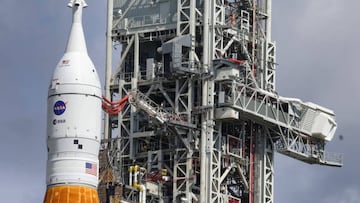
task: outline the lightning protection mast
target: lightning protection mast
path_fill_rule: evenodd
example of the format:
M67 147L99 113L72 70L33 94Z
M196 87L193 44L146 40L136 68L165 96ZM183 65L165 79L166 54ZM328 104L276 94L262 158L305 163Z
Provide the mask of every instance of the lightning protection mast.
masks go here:
M275 43L271 41L271 0L108 0L107 63L106 87L108 99L103 106L108 114L105 120L105 136L100 154L100 179L99 194L102 202L145 202L256 203L273 203L274 173L274 151L308 163L335 166L342 166L342 155L325 153L325 144L332 139L336 129L336 125L334 112L318 105L293 98L280 97L275 91L276 53ZM112 45L122 45L121 54L113 60ZM111 61L120 61L112 68Z

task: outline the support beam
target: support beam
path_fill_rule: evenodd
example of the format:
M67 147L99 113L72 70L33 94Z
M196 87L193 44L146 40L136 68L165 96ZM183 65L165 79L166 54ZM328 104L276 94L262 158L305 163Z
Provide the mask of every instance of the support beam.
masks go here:
M106 98L110 98L111 94L110 93L111 77L112 71L112 33L113 5L113 0L108 0L107 3L107 21L106 42L106 62L105 67L106 65L105 78L105 96ZM104 139L107 140L110 138L110 124L109 115L105 113L104 116ZM107 143L105 143L103 148L107 148Z

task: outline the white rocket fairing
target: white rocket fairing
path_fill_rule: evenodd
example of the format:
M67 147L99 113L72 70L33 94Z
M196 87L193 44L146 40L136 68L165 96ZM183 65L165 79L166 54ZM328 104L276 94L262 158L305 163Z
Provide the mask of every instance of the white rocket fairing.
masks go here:
M98 75L92 62L88 55L82 25L82 9L87 6L84 0L71 0L68 6L73 8L73 19L72 26L64 56L62 57L55 70L52 78L48 93L47 126L47 145L48 149L47 172L46 180L47 188L44 203L70 203L74 202L79 203L99 203L97 191L98 179L98 168L99 166L98 155L100 143L101 115L101 88Z

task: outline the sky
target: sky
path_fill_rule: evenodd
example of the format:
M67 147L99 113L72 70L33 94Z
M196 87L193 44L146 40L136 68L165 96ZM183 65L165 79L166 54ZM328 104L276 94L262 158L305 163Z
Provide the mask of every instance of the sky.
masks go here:
M360 164L358 155L360 151L360 138L357 133L360 97L359 63L360 51L360 11L360 0L273 0L273 10L272 39L277 43L277 92L282 96L295 97L322 105L335 111L338 125L338 129L334 138L327 146L328 151L344 153L344 167L337 168L306 164L279 154L275 154L275 203L282 203L360 203ZM46 149L46 112L47 90L52 73L65 48L71 21L71 10L66 7L67 2L58 0L38 1L1 0L0 5L0 128L0 161L0 195L2 202L21 203L35 203L42 202L45 191ZM89 54L98 70L103 85L104 84L106 0L96 1L88 0L89 7L85 9L83 19Z

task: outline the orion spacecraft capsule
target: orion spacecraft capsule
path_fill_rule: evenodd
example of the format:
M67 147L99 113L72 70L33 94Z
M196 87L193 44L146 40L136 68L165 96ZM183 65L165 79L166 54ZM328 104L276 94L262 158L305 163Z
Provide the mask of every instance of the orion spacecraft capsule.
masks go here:
M47 187L44 203L99 203L97 191L98 179L98 168L99 166L98 155L100 145L101 115L101 87L98 75L92 62L88 55L82 25L82 9L87 6L85 0L71 0L68 6L72 8L73 14L73 22L64 56L60 60L54 72L48 91L47 128L47 145L48 153L46 183Z

